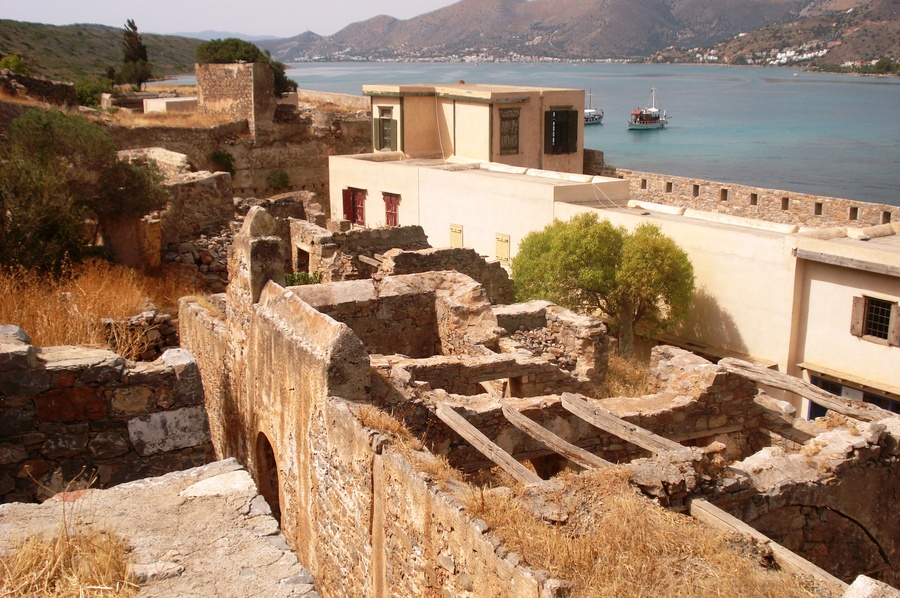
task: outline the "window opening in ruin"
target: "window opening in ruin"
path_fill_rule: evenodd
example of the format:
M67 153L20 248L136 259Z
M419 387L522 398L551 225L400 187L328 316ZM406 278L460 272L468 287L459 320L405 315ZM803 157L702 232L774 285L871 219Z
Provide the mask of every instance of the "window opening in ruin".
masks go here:
M256 449L257 483L261 494L272 511L273 517L280 523L281 517L278 468L273 448L266 435L261 432L257 436Z
M365 202L367 193L364 189L351 188L343 189L343 205L344 219L360 226L365 226Z
M728 189L721 189L720 192L720 200L723 201L727 201L728 199Z
M385 220L386 226L391 227L399 226L398 211L400 200L400 195L398 194L383 192L383 198L385 205Z
M379 118L374 119L375 131L374 138L376 150L386 150L397 151L397 121L393 119L393 112L392 108L379 108Z
M694 184L692 188L692 193L693 197L699 197L700 193L700 187L698 184Z
M849 210L848 220L857 220L858 218L858 208L856 207L851 207Z
M666 192L668 193L672 193L673 191L673 183L671 182L667 182L666 185Z
M562 154L573 153L577 151L577 140L579 111L554 107L545 112L545 135L544 154Z
M641 183L640 187L642 190L646 190L648 188L648 184L647 179L641 179Z
M303 249L298 247L295 252L295 257L294 272L309 272L310 260L310 254Z
M750 205L753 206L757 206L758 204L758 194L756 193L751 193L750 196Z
M781 209L787 211L785 210L789 210L790 206L790 198L788 197L783 197L781 200Z
M520 112L520 108L508 108L499 110L500 118L500 155L514 155L519 153L519 134Z
M887 211L883 211L881 217L881 224L889 224L892 220L892 216L891 212Z
M452 248L459 247L463 247L463 226L459 224L454 224L450 223L450 231L449 246Z
M823 203L819 202L815 202L814 207L814 215L819 216L823 215Z

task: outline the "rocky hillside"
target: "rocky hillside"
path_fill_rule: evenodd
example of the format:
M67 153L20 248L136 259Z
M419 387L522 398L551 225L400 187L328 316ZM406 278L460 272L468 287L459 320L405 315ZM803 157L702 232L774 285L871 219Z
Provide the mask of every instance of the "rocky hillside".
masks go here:
M897 8L898 0L690 0L462 0L453 5L403 21L384 15L350 25L332 36L324 37L308 32L290 39L261 42L260 46L270 50L277 59L288 62L307 59L428 58L486 54L498 57L552 57L564 59L595 58L629 58L650 56L664 48L685 48L708 47L747 32L772 26L787 27L801 17L804 22L825 22L850 9L858 13L880 3L883 8L871 10L883 15L883 24L863 36L872 48L880 48L897 41L882 36L892 34L900 21Z
M33 71L48 78L71 81L79 77L104 75L108 66L120 68L123 60L122 49L123 40L122 29L108 26L84 24L64 26L57 26L0 19L0 54L18 54ZM154 68L154 76L164 76L193 71L196 47L202 40L171 36L166 36L141 33L148 50L148 56Z

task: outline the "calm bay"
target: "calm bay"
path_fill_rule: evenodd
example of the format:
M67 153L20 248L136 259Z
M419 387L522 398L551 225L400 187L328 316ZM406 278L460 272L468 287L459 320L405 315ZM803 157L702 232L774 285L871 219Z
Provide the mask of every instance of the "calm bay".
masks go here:
M711 66L598 63L463 63L381 63L303 63L290 65L287 73L301 88L359 95L364 84L453 83L457 82L580 88L592 93L594 107L605 110L604 124L585 127L585 147L604 151L607 163L623 168L889 204L900 206L900 79L802 72L797 69ZM658 89L658 106L669 114L669 126L664 130L635 132L625 130L631 109L649 104L651 86Z

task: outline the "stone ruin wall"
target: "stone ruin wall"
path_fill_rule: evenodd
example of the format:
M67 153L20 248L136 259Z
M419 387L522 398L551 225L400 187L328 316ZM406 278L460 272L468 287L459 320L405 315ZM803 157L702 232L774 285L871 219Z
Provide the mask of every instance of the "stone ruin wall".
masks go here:
M867 227L900 220L900 207L875 203L769 189L737 184L620 169L616 169L616 176L629 180L631 199L786 224L795 224L816 228L840 226ZM751 205L754 197L758 205Z
M275 99L272 93L274 76L268 65L255 63L240 63L236 64L195 64L198 92L198 105L201 113L226 115L236 120L247 120L252 138L256 138L260 129L271 125L275 110Z
M35 100L63 106L76 106L76 93L74 84L69 82L59 82L37 77L21 74L5 68L0 74L0 88L13 97L23 95Z
M401 454L389 449L380 433L366 428L350 412L369 401L369 358L363 346L347 326L334 321L302 302L295 294L265 280L281 276L278 238L270 235L277 225L250 215L235 243L232 266L235 273L227 295L226 320L220 320L196 302L183 300L180 316L183 344L197 356L207 393L207 404L216 454L234 456L244 462L271 503L273 487L285 535L312 572L325 596L432 595L445 591L457 596L554 596L553 581L518 564L518 557L510 554L421 473ZM277 463L274 486L271 465L265 461L269 453Z
M153 363L133 363L110 351L66 346L33 348L27 335L15 326L4 326L0 328L0 495L3 502L27 502L46 499L72 481L81 488L96 474L96 484L104 487L208 463L212 457L200 376L196 363L185 350L171 350Z

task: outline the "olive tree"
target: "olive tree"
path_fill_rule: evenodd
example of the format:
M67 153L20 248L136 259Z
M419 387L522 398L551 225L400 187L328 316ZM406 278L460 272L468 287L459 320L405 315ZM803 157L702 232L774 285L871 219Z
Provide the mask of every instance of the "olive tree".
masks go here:
M638 325L650 335L674 326L686 316L694 288L693 268L686 254L654 224L641 224L631 232L598 218L594 213L585 213L565 222L557 220L540 231L530 233L522 241L512 265L517 300L544 299L580 311L600 310L606 315L612 331L619 338L619 351L626 355L632 354L634 331Z

